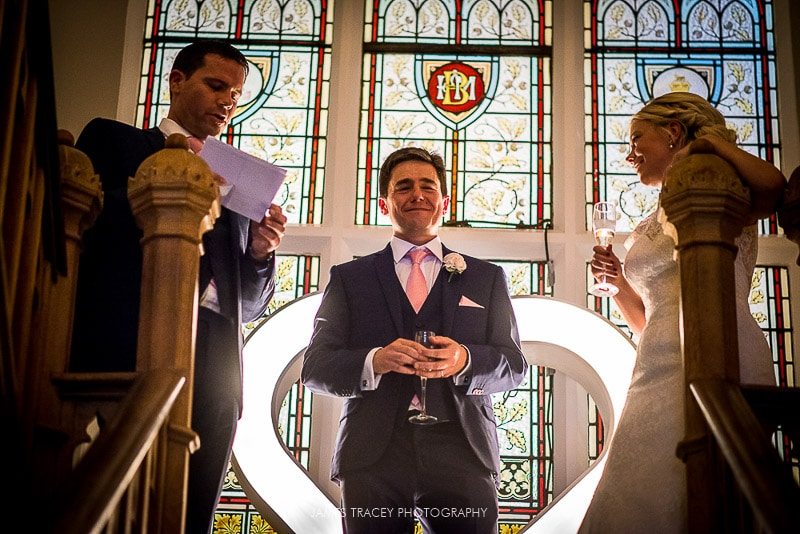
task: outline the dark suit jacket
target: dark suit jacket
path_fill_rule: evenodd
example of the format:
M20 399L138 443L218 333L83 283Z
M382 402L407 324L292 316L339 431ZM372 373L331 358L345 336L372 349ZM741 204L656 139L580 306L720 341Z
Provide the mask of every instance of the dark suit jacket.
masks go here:
M388 444L397 419L406 416L417 376L394 373L383 374L377 390L362 391L360 380L366 355L372 348L384 346L402 335L403 323L401 312L402 299L407 298L397 279L391 248L387 246L383 251L332 268L329 281L315 323L313 335L304 357L302 381L314 392L346 398L332 463L332 478L337 479L342 472L368 467L378 461ZM452 392L460 424L477 458L490 472L499 473L499 455L495 421L490 394L515 388L524 378L528 365L521 351L515 319L502 270L498 266L466 256L467 269L444 282L441 334L467 346L470 352L472 369L466 386L455 386L452 379L444 380ZM458 306L463 295L485 308ZM450 277L444 268L438 275Z
M70 368L75 371L130 371L135 369L142 267L142 256L139 241L142 235L134 220L127 197L128 178L134 176L142 161L165 146L164 134L157 128L142 130L113 120L95 119L85 127L75 146L88 155L101 179L104 193L104 206L96 224L85 233L80 263L76 312ZM265 310L274 289L273 273L275 261L257 262L246 253L249 219L223 208L217 225L203 236L205 254L200 259L200 296L213 275L217 288L223 321L215 323L228 325L225 331L209 333L219 354L214 354L214 370L219 373L219 386L236 395L241 407L241 322L257 319Z

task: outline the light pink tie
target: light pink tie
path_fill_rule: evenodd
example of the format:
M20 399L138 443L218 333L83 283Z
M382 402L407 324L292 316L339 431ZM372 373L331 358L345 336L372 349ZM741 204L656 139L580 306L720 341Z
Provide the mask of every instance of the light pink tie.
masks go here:
M420 265L424 258L430 254L428 248L417 248L408 252L407 255L412 261L412 267L406 285L406 293L411 304L415 312L419 312L427 297L428 293L428 287Z
M197 138L193 136L187 136L187 143L190 150L195 154L199 155L204 145L204 142Z

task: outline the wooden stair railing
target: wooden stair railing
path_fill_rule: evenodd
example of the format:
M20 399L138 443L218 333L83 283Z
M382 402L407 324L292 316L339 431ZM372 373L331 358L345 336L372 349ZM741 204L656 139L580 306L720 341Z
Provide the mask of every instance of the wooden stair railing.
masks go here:
M39 393L37 425L50 431L40 433L37 445L45 445L38 456L47 459L39 473L44 480L48 468L55 468L57 479L70 481L53 502L60 511L52 532L145 532L172 534L184 531L189 454L198 448L199 438L190 427L192 375L201 235L212 227L219 212L218 191L206 162L188 152L184 136L168 138L166 148L144 161L128 186L133 214L142 230L143 273L136 373L65 373L70 336L60 333L41 344L58 353L45 365L46 382ZM86 156L71 147L63 147L64 161L80 161L81 172L67 165L63 174L95 177ZM75 446L89 439L85 429L94 418L99 420L100 433L72 472ZM69 232L77 234L88 210L66 209ZM68 243L70 266L77 266L77 239ZM73 301L75 290L74 279L58 296ZM74 188L65 187L66 194L75 197Z
M54 496L48 532L67 534L97 533L108 527L110 532L147 532L150 502L150 488L159 466L159 452L164 450L169 432L168 416L186 380L178 371L160 370L140 373L134 385L112 420L89 449L67 481Z
M46 366L47 382L39 396L39 425L50 429L38 441L46 444L47 467L55 467L60 479L69 479L69 490L63 490L53 504L62 506L61 499L77 492L52 532L60 532L74 521L71 531L148 532L170 534L184 531L188 457L199 445L197 434L191 430L191 383L197 303L197 283L201 237L211 227L219 212L218 190L207 164L188 152L183 135L168 139L167 148L146 159L130 182L129 197L136 222L142 229L143 268L141 310L136 373L64 373L70 337L59 336L42 344L60 353ZM86 425L97 417L101 432L72 472L73 452L82 440L87 442ZM62 148L66 160L79 161L89 167L76 174L95 178L85 155L70 147ZM157 406L143 401L156 387L162 392ZM68 218L70 232L86 219L76 215ZM77 268L77 240L67 245ZM60 296L74 299L75 283L71 283ZM41 425L47 418L44 411L52 411L51 425ZM124 421L136 412L133 427ZM170 379L168 399L163 380ZM140 385L144 376L149 377L147 385ZM124 445L134 439L132 449ZM106 470L109 475L98 478Z
M672 165L661 194L661 202L670 223L675 226L681 283L681 323L685 393L685 436L675 451L686 463L688 524L689 532L746 531L755 528L769 532L787 523L797 525L796 484L787 489L786 477L791 478L788 466L781 466L776 452L741 393L736 308L735 268L736 246L734 241L742 232L750 207L750 195L733 168L723 160L713 154L694 154ZM743 484L754 483L755 471L759 486L771 489L754 491ZM725 486L727 468L733 472L731 486Z
M740 388L725 380L695 380L689 387L703 415L724 459L753 513L753 527L763 532L774 533L800 532L800 518L797 508L800 503L800 490L786 465L782 462L757 416ZM730 522L727 531L742 531L741 524L734 522L738 519L735 506L725 506L725 520ZM800 406L794 398L793 409ZM798 391L789 391L794 397Z
M36 341L45 333L41 321L42 306L50 289L66 272L61 205L53 80L47 2L0 2L0 105L6 116L0 131L0 303L0 421L5 435L0 442L0 454L13 468L8 470L8 486L14 489L14 494L3 502L9 513L23 513L39 489L30 475L37 465L33 453L34 423L28 402L32 395L31 380L42 362L34 353Z
M66 270L63 276L48 281L49 273L39 273L37 283L40 303L34 322L39 335L34 335L31 344L31 359L37 363L28 367L25 382L23 409L25 419L31 427L32 480L37 489L36 494L45 499L52 488L49 481L62 479L73 469L73 449L89 439L84 430L95 414L92 408L79 409L80 403L64 402L51 378L62 374L67 370L82 234L92 225L100 211L102 196L99 180L87 156L73 147L73 137L63 130L59 134L59 149L62 205L66 259ZM79 412L90 412L79 416Z
M58 150L47 1L0 2L0 103L8 116L0 130L0 424L4 431L0 453L13 466L6 481L15 493L3 502L4 512L24 516L41 512L40 503L51 503L56 486L68 478L75 488L91 489L81 474L99 467L79 467L113 452L120 439L115 432L132 430L124 424L107 424L120 418L120 403L137 403L126 396L139 373L153 372L158 376L182 375L184 384L165 405L172 406L152 451L145 453L147 475L136 488L74 496L81 506L113 508L114 491L127 491L129 504L134 493L147 505L135 508L142 515L124 522L136 521L138 532L177 533L183 531L188 454L199 444L195 433L189 428L194 324L196 318L198 257L200 253L200 235L212 225L218 213L217 190L208 167L179 143L146 161L129 186L131 205L145 234L143 242L144 270L137 374L66 374L81 235L98 213L101 195L98 180L86 156L69 147ZM74 471L76 445L89 440L85 426L94 419L101 420L101 434ZM72 513L95 518L96 512L76 508ZM143 424L158 426L161 410ZM120 468L115 457L105 468ZM86 528L75 519L74 529ZM158 277L166 271L175 276ZM108 531L131 531L109 527Z
M184 532L189 455L200 444L197 435L190 427L194 361L194 338L198 309L198 277L202 234L211 229L219 214L219 191L210 168L202 159L188 151L185 137L175 133L167 139L166 148L147 158L129 183L128 195L134 216L143 233L141 241L143 262L139 328L137 350L137 372L175 370L186 378L186 384L178 396L168 418L167 435L153 480L153 502L150 510L149 525L151 532L168 534Z

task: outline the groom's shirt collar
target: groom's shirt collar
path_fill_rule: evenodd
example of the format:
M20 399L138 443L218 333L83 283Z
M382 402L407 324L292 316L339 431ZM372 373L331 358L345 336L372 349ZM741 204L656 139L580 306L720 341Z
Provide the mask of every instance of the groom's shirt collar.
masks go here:
M406 255L408 251L418 246L394 236L393 236L390 243L395 264L399 263ZM443 247L439 236L435 236L431 241L419 246L427 248L437 258L439 262L443 262Z

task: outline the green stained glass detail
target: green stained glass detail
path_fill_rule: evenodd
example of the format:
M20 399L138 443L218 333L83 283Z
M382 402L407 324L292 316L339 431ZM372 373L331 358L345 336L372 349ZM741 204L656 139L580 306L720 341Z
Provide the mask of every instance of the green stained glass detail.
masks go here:
M778 266L757 266L754 272L748 299L752 315L763 331L772 351L776 380L776 385L787 387L795 387L795 364L793 354L793 332L789 294L789 277L787 268Z
M776 164L780 161L780 143L778 125L775 54L771 0L726 0L673 2L665 0L585 0L585 49L584 76L587 97L585 119L585 148L587 227L592 204L599 200L615 200L622 214L617 231L628 232L656 208L659 190L641 185L626 160L630 116L651 99L667 92L688 91L704 96L725 116L728 127L736 132L739 146L751 153ZM774 217L760 223L760 233L778 233L778 227Z
M169 105L168 75L177 51L198 38L211 38L229 41L240 49L249 61L250 66L236 114L220 138L248 153L287 169L286 178L275 199L282 207L291 224L321 224L327 129L330 53L332 30L330 13L333 1L307 0L251 0L235 3L219 0L185 0L174 2L149 1L143 47L144 55L136 117L137 126L148 128L156 126L166 116Z
M387 2L368 0L365 35L355 221L360 225L389 225L388 218L378 211L378 171L384 159L396 149L407 146L420 146L443 155L448 173L451 205L445 222L497 227L539 226L552 218L552 194L550 41L551 37L550 2L534 2L530 0L457 2L395 0Z
M246 337L268 316L298 297L319 290L320 262L319 256L290 255L276 254L276 262L274 282L275 286L273 296L268 306L266 314L259 320L244 324L243 332Z
M499 530L516 528L525 524L553 499L553 371L540 366L530 366L524 382L514 390L492 395L493 408L496 419L501 459L500 485L498 491L500 506ZM533 262L490 260L504 271L509 292L512 296L537 294L547 296L553 296L553 288L547 284L550 268L546 262Z
M518 46L550 45L551 31L549 22L543 23L544 11L550 9L552 1L510 0L469 0L462 2L435 0L366 0L365 42L392 42L457 44L461 43Z

